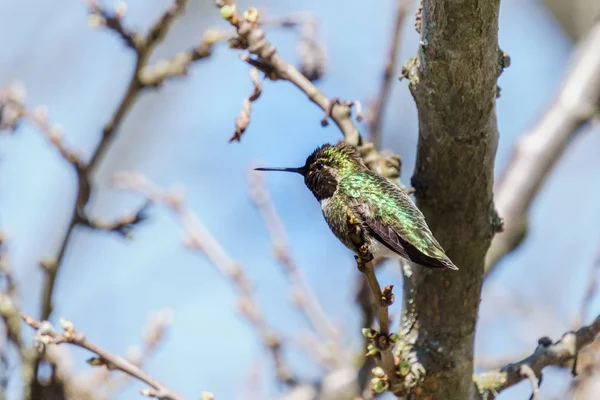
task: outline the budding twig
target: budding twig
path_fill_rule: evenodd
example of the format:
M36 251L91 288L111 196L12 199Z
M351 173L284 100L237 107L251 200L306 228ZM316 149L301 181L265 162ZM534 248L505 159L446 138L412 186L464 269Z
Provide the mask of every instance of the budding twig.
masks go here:
M242 109L236 119L235 126L235 131L233 135L229 140L229 142L236 141L240 141L243 134L250 123L252 103L258 99L262 92L262 84L259 77L257 68L251 68L250 75L253 85L252 93L243 101Z
M146 396L162 400L186 400L183 396L179 395L156 379L151 376L132 363L121 357L105 350L89 340L80 332L76 331L72 322L67 320L61 319L61 325L64 330L64 334L56 331L50 322L46 321L41 322L29 316L22 314L22 320L37 331L34 338L34 343L40 351L44 351L45 347L49 345L56 345L64 343L68 343L87 350L98 356L88 360L88 364L95 366L103 366L111 370L119 370L149 385L152 388L144 389L140 393Z

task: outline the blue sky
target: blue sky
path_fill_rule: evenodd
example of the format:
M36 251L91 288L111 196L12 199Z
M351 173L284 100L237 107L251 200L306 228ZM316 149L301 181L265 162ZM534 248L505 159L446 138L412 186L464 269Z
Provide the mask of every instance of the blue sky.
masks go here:
M314 147L341 138L336 126L320 127L321 111L287 82L264 82L262 97L253 105L252 121L241 143L227 143L242 102L252 89L247 68L235 52L221 46L210 59L193 65L187 78L169 80L162 89L143 92L132 108L97 173L90 214L109 218L140 205L143 198L111 188L108 181L115 172L134 169L163 186L184 185L189 205L233 258L240 261L255 284L257 298L270 322L283 337L297 337L309 329L288 302L289 285L272 256L267 232L248 197L246 177L250 163L299 166ZM203 257L181 246L182 229L163 208L151 208L151 219L136 230L134 241L124 241L118 236L78 229L73 237L57 283L54 318L69 317L81 331L106 348L118 354L139 343L148 312L168 306L174 316L167 338L147 366L149 372L190 398L196 398L203 389L213 391L220 399L245 398L251 370L259 370L265 396L278 397L270 362L251 329L236 313L236 294ZM557 337L566 330L578 306L600 239L597 223L600 217L600 174L598 126L582 129L532 205L529 234L521 249L508 256L485 286L476 343L478 353L488 358L532 351L539 336ZM88 28L85 5L78 1L13 0L0 3L0 86L18 81L26 87L28 105L47 104L51 121L63 127L67 144L87 157L99 140L101 129L120 99L132 68L133 55L112 32ZM9 234L12 266L19 279L23 311L38 315L41 275L37 261L54 255L65 231L76 188L74 173L35 129L24 123L13 137L0 136L0 228ZM499 144L496 175L506 166L514 140L538 117L555 93L573 45L550 15L537 1L502 1L499 45L511 55L512 63L499 80L503 96L498 100ZM392 21L393 1L308 1L300 2L265 0L261 3L272 16L311 9L321 20L329 58L328 74L317 84L328 96L362 100L365 105L376 93ZM293 254L329 314L344 327L347 348L359 343L359 314L353 300L357 275L351 254L329 233L318 205L299 177L272 173L266 180L289 235ZM383 145L404 157L403 183L408 184L415 158L417 134L416 110L405 82L395 83L385 119ZM210 2L192 1L185 15L175 23L166 41L157 50L153 59L167 58L199 41L205 28L226 25ZM126 23L143 30L170 2L131 0ZM312 378L321 373L300 348L292 345L286 355L303 377ZM275 30L268 34L286 60L295 61L295 32ZM399 59L401 63L415 54L418 38L411 19L405 26ZM565 385L561 373L548 373L541 391L559 397ZM390 266L380 273L382 282L400 284L401 273ZM530 388L523 384L500 395L501 399L524 398ZM73 351L75 367L85 372L85 354ZM118 398L134 398L141 385L131 384ZM18 383L12 380L13 398L18 398ZM595 300L590 318L599 308Z

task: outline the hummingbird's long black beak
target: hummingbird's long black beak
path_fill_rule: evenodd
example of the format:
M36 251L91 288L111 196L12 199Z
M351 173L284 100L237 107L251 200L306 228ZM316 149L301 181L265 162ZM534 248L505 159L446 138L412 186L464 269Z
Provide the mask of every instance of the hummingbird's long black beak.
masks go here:
M292 168L278 167L276 168L255 168L256 171L276 171L291 172L298 173L302 175L305 175L306 171L306 167Z

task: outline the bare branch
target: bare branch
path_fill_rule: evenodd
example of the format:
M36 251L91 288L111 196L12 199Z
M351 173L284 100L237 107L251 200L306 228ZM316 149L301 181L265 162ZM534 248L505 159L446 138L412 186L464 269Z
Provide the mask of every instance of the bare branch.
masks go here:
M242 136L250 123L252 103L258 99L262 92L262 84L259 77L257 68L251 68L250 73L250 77L253 84L253 89L250 95L244 99L241 111L237 117L235 123L235 131L233 135L229 140L229 142L236 141L240 141Z
M60 320L65 333L58 333L48 321L41 322L27 315L22 315L22 320L37 331L34 340L34 344L42 351L49 345L54 344L69 343L73 345L90 351L98 356L98 358L93 358L87 361L91 366L103 366L111 370L119 370L149 385L152 389L144 389L141 393L146 396L162 400L185 400L185 398L164 385L156 379L146 373L138 367L120 356L108 352L89 340L81 333L75 330L73 323L67 320Z
M526 365L531 369L536 377L541 377L542 371L546 366L566 366L572 363L576 358L580 350L589 344L592 343L600 331L600 316L598 316L593 323L576 331L565 333L559 341L553 343L547 338L540 339L538 346L533 354L520 361L508 365L497 371L487 372L475 377L475 381L481 393L482 392L497 393L517 383L526 378L522 371L522 366Z
M295 303L313 329L323 337L334 350L335 357L339 364L342 360L341 350L338 345L340 337L340 333L323 309L318 299L312 290L292 256L285 228L270 197L269 193L260 174L250 171L248 177L251 197L261 216L270 236L275 256L290 281Z
M329 122L328 120L332 117L334 106L339 105L350 107L355 106L356 110L356 120L360 122L363 118L362 111L362 107L361 103L357 100L353 100L349 101L342 100L336 97L330 100L329 107L325 110L325 114L321 122L321 126L328 126Z
M396 72L397 60L399 52L402 35L402 29L411 4L411 0L396 0L396 4L395 17L391 39L386 59L384 71L376 99L373 104L369 104L368 115L368 119L370 131L370 139L376 148L379 148L381 144L381 133L383 118L386 102L388 101L391 88Z
M172 4L152 26L149 31L146 38L147 46L152 46L163 41L170 28L177 17L183 14L189 0L173 0Z
M130 212L125 213L114 222L108 222L103 219L99 218L90 219L89 217L82 213L78 213L78 219L77 223L96 230L101 230L111 232L115 232L125 237L129 237L133 229L139 224L148 218L147 211L150 205L149 201L134 213Z
M600 21L592 27L585 39L577 47L569 69L565 76L562 86L553 102L548 109L529 131L524 134L515 147L511 161L495 189L495 204L499 214L504 220L504 231L496 235L486 257L486 273L490 272L502 257L519 245L526 232L527 211L546 178L581 126L599 112L600 102L600 54L597 50L600 46Z
M274 74L271 78L286 80L293 84L306 94L311 101L316 104L324 111L330 109L330 100L320 91L299 71L280 57L276 50L275 46L266 39L264 30L260 27L258 19L258 11L253 8L248 9L242 17L233 1L226 2L217 0L216 4L220 8L221 14L230 24L236 28L240 40L240 44L252 54L258 57L260 61L270 66ZM349 107L344 104L335 108L331 116L349 142L355 145L359 144L360 134L351 119L351 112Z
M130 30L122 24L122 20L126 13L126 3L120 2L112 13L104 9L94 0L85 0L90 11L90 14L88 18L88 24L93 28L104 26L113 31L125 42L127 46L136 51L140 51L143 44L143 37L136 32Z
M77 153L70 151L63 142L63 134L61 130L58 126L52 126L48 120L48 111L46 106L38 106L33 113L27 110L21 100L17 99L10 89L6 90L0 90L0 106L10 108L13 120L10 125L15 125L20 120L25 120L37 128L67 162L72 165L78 175L83 174L87 168Z
M241 313L252 325L265 346L270 350L275 366L278 379L282 382L289 385L295 385L297 381L284 361L281 349L282 345L281 341L267 323L254 296L253 287L239 263L230 258L226 252L192 211L187 208L182 193L172 190L163 189L158 186L142 175L134 172L122 172L114 176L113 184L117 187L129 190L143 195L153 202L165 206L174 213L182 226L186 235L185 244L192 249L201 252L215 267L222 276L234 284L239 293L239 308Z
M139 78L142 85L146 87L160 87L166 80L170 78L186 76L192 63L206 58L211 56L214 44L228 39L231 35L223 31L215 29L209 29L204 33L202 42L190 50L181 52L177 54L170 60L161 60L153 64L142 67L139 73Z

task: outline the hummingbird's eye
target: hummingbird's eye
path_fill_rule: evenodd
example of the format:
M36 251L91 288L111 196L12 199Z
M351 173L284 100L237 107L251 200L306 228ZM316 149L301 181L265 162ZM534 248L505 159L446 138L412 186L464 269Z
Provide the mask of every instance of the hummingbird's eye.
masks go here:
M315 165L315 166L317 170L321 170L326 166L323 163L319 162Z

